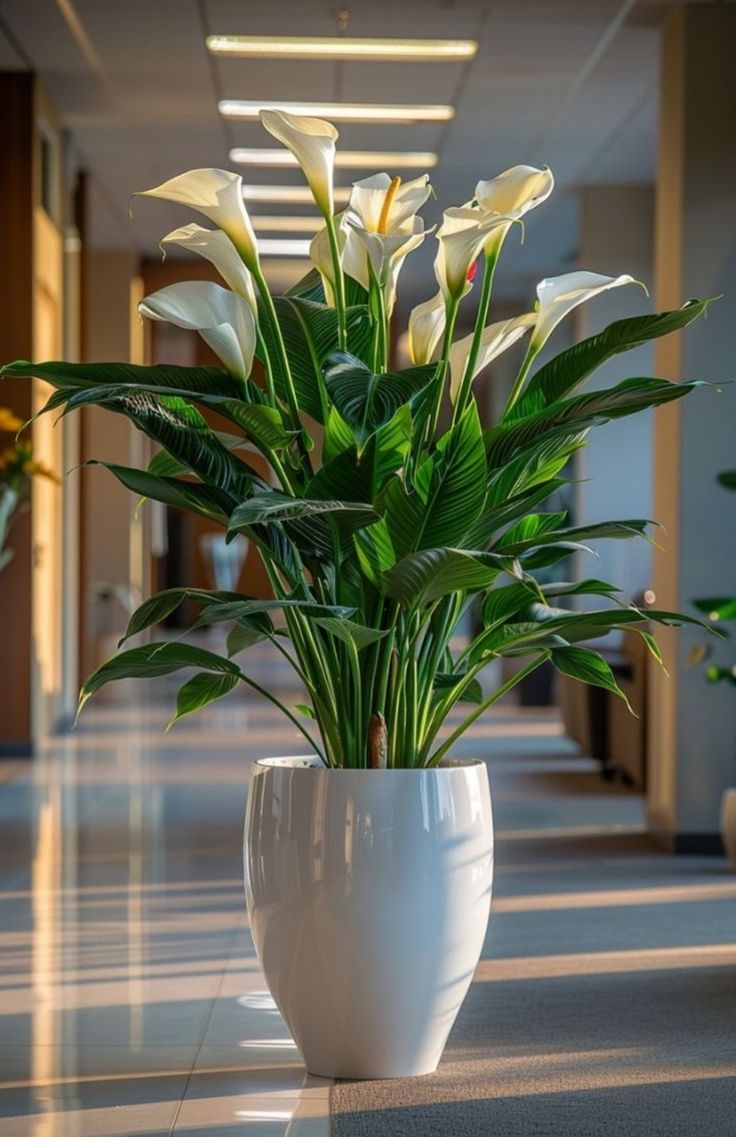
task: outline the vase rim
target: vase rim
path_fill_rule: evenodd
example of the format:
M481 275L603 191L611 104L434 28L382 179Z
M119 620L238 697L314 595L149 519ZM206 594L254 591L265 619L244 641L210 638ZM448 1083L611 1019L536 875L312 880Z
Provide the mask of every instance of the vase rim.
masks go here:
M270 757L255 759L254 765L261 768L302 770L307 771L322 771L333 774L385 773L389 774L406 773L434 773L438 772L451 773L458 770L477 768L485 766L484 760L479 758L457 759L444 759L439 766L423 767L394 767L382 770L374 770L367 767L327 767L317 756L286 756L282 757Z

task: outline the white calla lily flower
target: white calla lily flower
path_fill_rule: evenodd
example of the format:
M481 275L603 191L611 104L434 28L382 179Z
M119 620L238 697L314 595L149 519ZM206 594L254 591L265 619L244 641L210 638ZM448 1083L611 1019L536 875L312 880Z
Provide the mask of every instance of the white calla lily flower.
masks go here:
M475 198L479 206L484 212L504 214L517 219L546 200L550 195L554 187L554 176L547 166L541 169L525 165L516 165L492 179L478 182L475 191Z
M410 359L414 365L421 365L436 361L446 322L446 303L441 291L438 291L435 296L415 307L410 314L408 324L408 347Z
M518 165L509 169L492 179L478 182L475 191L475 199L482 212L501 214L517 220L548 198L554 187L554 176L547 166L541 169L526 165ZM485 247L486 255L498 255L510 225L494 230Z
M318 207L324 215L331 216L334 209L333 178L335 155L335 143L340 134L331 123L318 118L299 116L275 109L265 109L260 112L260 120L265 129L294 155L304 174Z
M211 263L217 270L229 288L244 298L256 317L257 313L256 298L252 276L226 233L220 229L210 230L192 222L167 234L159 243L163 249L172 244L194 252Z
M256 333L253 313L247 302L239 295L212 282L204 281L191 281L170 285L146 297L137 308L144 317L171 323L179 327L197 331L234 377L245 379L250 375L255 347Z
M499 229L506 232L515 219L494 213L487 214L477 208L465 206L450 208L444 212L442 223L437 234L439 247L435 262L435 274L443 294L448 298L458 299L467 291L469 271L485 246L490 234Z
M173 178L152 189L138 192L135 196L146 196L189 206L206 217L227 235L248 267L253 271L258 270L258 254L256 237L243 200L242 176L220 169L204 168L189 171Z
M482 334L479 351L473 367L471 381L492 361L518 341L536 324L537 314L533 312L494 323L485 328ZM454 404L461 385L474 336L472 334L453 344L449 354L450 374L450 396Z
M537 287L538 307L536 323L529 346L529 352L535 354L539 351L557 326L571 311L581 304L612 288L630 284L637 284L646 291L645 286L630 275L626 274L614 277L583 271L578 271L542 280Z
M425 235L422 221L416 214L430 194L428 174L402 184L398 178L391 179L387 173L379 173L354 184L345 218L345 243L342 255L343 270L365 288L370 288L371 272L382 286L386 310L390 314L394 306L398 276L406 256L423 242Z

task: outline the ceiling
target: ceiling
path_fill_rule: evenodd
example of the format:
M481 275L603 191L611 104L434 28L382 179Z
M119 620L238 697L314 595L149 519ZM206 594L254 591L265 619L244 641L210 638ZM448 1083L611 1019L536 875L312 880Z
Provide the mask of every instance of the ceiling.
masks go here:
M92 243L101 248L133 246L143 255L154 256L159 236L186 218L174 206L142 201L128 218L129 195L193 166L227 166L230 147L269 145L258 123L223 121L216 108L219 98L280 99L453 104L457 115L449 124L342 125L340 145L352 149L437 150L441 163L431 176L438 195L424 214L436 223L442 207L467 201L479 177L487 178L515 163L550 164L558 180L554 198L528 220L525 247L507 250L498 283L507 296L526 296L535 280L566 269L574 262L577 224L575 187L581 184L651 182L654 177L659 28L675 6L670 0L348 0L350 35L478 39L480 51L470 63L334 63L214 58L204 48L206 34L335 35L338 3L321 0L0 0L0 68L31 68L40 74L74 140L81 162L93 175ZM404 294L414 302L431 293L431 241L405 267ZM299 184L299 171L247 168L252 182ZM295 208L268 205L261 212L290 212ZM343 182L365 174L337 171ZM606 272L606 265L585 266Z

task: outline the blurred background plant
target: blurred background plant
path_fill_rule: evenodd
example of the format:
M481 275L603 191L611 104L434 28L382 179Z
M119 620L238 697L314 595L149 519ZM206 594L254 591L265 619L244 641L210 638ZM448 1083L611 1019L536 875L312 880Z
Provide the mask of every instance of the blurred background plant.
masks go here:
M736 596L729 597L713 597L698 599L693 602L700 612L704 613L711 622L717 625L724 636L728 635L728 631L720 626L723 622L736 621ZM725 666L710 662L704 671L708 682L715 683L724 681L736 686L736 661ZM692 666L698 666L711 656L711 645L698 644L691 654L688 663ZM719 474L717 478L718 484L729 490L736 491L736 468Z
M9 563L14 551L6 545L13 524L28 507L31 481L34 476L42 476L56 480L52 472L42 464L33 459L31 439L16 439L0 452L0 571ZM0 435L16 435L25 424L8 409L0 406Z

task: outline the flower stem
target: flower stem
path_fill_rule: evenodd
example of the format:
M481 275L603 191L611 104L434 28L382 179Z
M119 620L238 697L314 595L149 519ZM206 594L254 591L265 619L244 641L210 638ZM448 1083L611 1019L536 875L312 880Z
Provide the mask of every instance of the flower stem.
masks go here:
M459 308L459 297L452 297L447 303L446 320L443 341L436 379L436 390L433 410L430 421L430 427L427 442L430 443L436 432L441 410L450 351L452 344L455 325Z
M537 348L531 342L510 394L503 413L502 418L506 417L516 404L521 395L526 378L537 353Z
M334 288L338 325L338 345L340 350L346 350L347 344L347 311L344 274L343 273L334 216L330 214L325 217L334 275Z
M487 253L485 257L482 287L475 323L472 344L467 360L453 414L453 423L459 421L467 403L470 393L474 376L474 372L485 328L490 303L493 279L497 258L495 253Z

